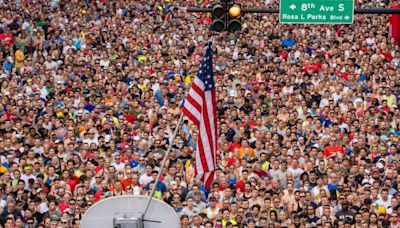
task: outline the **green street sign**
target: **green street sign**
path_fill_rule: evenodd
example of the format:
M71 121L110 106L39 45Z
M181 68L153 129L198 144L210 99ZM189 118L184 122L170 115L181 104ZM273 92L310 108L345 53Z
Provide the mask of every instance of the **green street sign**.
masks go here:
M280 23L303 24L352 24L354 17L354 0L280 0L280 8L279 13Z

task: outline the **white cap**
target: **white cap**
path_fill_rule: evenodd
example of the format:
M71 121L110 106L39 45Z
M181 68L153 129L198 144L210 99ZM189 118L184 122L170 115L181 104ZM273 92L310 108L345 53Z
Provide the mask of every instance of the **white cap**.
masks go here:
M133 189L133 194L136 195L140 195L140 188L137 186L136 185Z
M142 138L139 136L135 136L132 138L136 141L138 141Z

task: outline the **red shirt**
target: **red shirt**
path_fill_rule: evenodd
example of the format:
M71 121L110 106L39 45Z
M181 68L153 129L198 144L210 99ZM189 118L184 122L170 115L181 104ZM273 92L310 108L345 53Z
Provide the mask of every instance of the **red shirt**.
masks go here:
M58 206L62 213L64 213L65 210L70 208L70 206L69 205L64 203L65 202L63 202L58 205Z
M245 182L243 180L239 180L236 184L236 189L243 193L244 191L245 193Z
M14 37L10 35L8 35L4 33L0 34L0 40L5 40L5 44L8 45L12 45L14 42Z
M101 189L99 189L95 194L94 196L96 200L96 201L101 199L102 193L103 195L103 190Z
M134 117L135 119L134 115L130 114L125 114L123 115L124 117L128 122L133 123L134 121Z
M388 62L389 60L389 62L393 60L393 56L389 53L387 53L383 51L381 53L385 58Z
M75 176L71 177L73 178L68 179L66 183L70 186L71 192L74 192L75 190L76 184L77 186L80 182L79 178Z
M121 183L124 191L126 188L127 187L132 184L132 181L128 179L125 179L121 181Z
M324 156L328 157L332 155L337 155L337 153L341 153L343 156L345 153L344 148L342 146L338 145L334 146L335 147L331 146L327 146L324 151Z
M227 150L231 152L235 150L233 149L240 149L242 146L240 144L236 143L232 143L229 148L229 149Z

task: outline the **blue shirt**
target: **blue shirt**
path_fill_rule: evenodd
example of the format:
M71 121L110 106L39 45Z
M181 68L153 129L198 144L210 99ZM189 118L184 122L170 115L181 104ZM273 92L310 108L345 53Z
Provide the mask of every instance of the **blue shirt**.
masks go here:
M138 166L139 163L135 160L131 160L130 162L130 166L133 168L137 166Z
M157 185L156 191L157 189L157 191L161 191L163 193L167 191L166 185L162 182L158 182ZM149 190L150 188L150 184L149 182L146 186L146 190Z
M281 42L281 46L286 47L290 47L296 44L296 41L293 39L285 39Z
M331 191L336 191L340 188L338 188L338 184L336 184L328 183L328 190Z
M89 112L92 112L94 110L95 106L91 104L87 105L83 108Z

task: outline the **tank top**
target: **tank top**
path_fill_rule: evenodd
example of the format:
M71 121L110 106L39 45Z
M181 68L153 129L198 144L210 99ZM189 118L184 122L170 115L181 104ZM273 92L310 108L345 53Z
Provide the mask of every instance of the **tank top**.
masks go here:
M247 200L251 198L252 197L250 193L250 197L247 197L245 192L243 195L243 198Z
M219 211L219 209L217 208L215 208L215 212L214 210L213 212L209 206L207 209L207 213L206 211L207 215L207 217L210 218L217 215Z
M234 174L234 178L230 178L230 176L228 173L228 178L227 178L229 183L234 185L235 183L236 185L237 179L236 174Z

